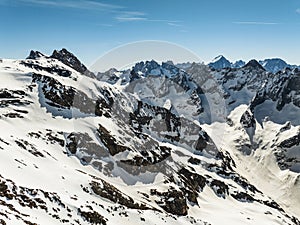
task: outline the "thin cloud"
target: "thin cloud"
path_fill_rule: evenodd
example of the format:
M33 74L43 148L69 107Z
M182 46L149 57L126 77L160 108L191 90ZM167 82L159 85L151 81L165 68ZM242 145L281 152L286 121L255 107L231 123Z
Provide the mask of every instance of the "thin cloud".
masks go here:
M271 22L267 22L253 21L252 21L241 21L237 22L233 22L234 24L249 25L278 25L282 23Z
M142 12L129 12L131 11L120 14L119 16L115 17L116 20L120 22L130 22L134 21L151 22L164 23L170 26L179 27L183 26L183 25L179 23L182 23L182 21L174 20L157 19L153 19L146 17L146 14Z
M144 16L147 15L143 12L135 11L125 11L123 12L122 12L117 16L115 18L117 21L122 22L141 21L144 21L148 19Z
M116 19L116 20L120 22L124 22L139 21L145 21L148 19L144 17L132 17L124 16L126 17L118 16L114 18Z
M183 27L183 26L182 22L184 21L176 20L159 20L159 19L157 20L153 19L155 20L150 19L147 21L154 22L159 22L164 23L169 26L176 27Z
M175 20L171 20L157 19L150 19L147 21L154 22L158 22L173 23L180 23L183 21Z
M300 8L298 8L297 10L296 8L296 13L300 14Z
M63 8L77 9L88 10L95 10L108 12L113 14L116 21L121 22L132 22L136 21L145 22L160 22L170 26L178 27L182 27L181 21L174 20L154 19L150 18L146 13L139 11L126 11L126 7L120 5L110 4L92 0L79 0L75 1L69 0L15 0L21 4L31 5L44 6ZM104 26L111 26L109 25L101 25Z
M72 1L68 0L63 0L59 1L53 0L17 0L21 3L26 4L32 4L36 5L47 6L65 8L85 9L94 10L111 10L111 11L115 10L119 10L124 8L123 6L111 4L103 3L97 1L85 0Z
M145 16L146 14L146 13L139 11L122 11L123 15L130 16Z
M183 25L181 24L180 24L172 22L167 22L167 23L169 26L180 27Z

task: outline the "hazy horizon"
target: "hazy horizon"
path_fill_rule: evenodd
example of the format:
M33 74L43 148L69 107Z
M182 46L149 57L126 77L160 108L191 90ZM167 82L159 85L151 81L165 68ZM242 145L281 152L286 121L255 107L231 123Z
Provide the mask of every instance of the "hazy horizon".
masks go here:
M1 46L1 58L16 58L21 59L26 57L31 49L37 50L49 55L55 49L66 48L77 56L89 67L100 57L111 50L126 44L146 40L153 40L173 43L193 52L206 64L219 55L223 55L231 61L242 60L247 61L251 59L280 58L291 64L300 65L300 58L297 54L300 50L299 42L300 38L300 1L294 0L283 2L278 0L272 1L260 1L242 2L234 0L226 1L201 1L191 0L187 2L166 0L162 2L156 1L147 2L143 1L131 0L125 2L120 0L109 1L83 0L76 1L68 0L45 0L41 1L35 0L0 0L0 24L2 25L3 33L0 38Z

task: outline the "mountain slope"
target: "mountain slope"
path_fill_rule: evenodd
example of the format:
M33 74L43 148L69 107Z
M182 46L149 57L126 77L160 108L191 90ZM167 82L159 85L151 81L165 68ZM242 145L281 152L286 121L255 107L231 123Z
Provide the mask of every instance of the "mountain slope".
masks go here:
M265 70L274 74L287 68L292 69L298 68L299 70L299 66L293 65L291 65L287 63L283 60L279 58L273 58L269 59L259 60L259 63ZM246 65L245 61L239 60L235 62L236 63L231 62L223 56L221 55L212 60L208 65L210 67L217 70L228 68L240 68Z
M231 64L224 56L220 55L221 56L217 56L216 59L215 57L211 63L209 63L209 66L215 69L231 68L229 67L233 66Z
M116 82L109 83L97 80L95 77L80 73L73 64L64 64L63 60L34 53L38 56L22 60L3 60L0 64L0 115L1 130L0 141L0 223L5 224L172 224L299 224L297 209L299 205L293 195L287 196L290 192L279 192L285 199L275 199L276 195L269 190L270 186L262 186L263 175L270 169L279 170L276 160L265 163L260 167L264 171L255 178L251 177L244 167L247 160L255 162L256 157L248 152L265 133L252 115L252 111L241 103L236 105L228 116L227 121L216 121L212 115L221 114L209 103L220 104L215 98L217 89L219 94L225 93L218 83L225 77L229 80L238 78L234 76L222 76L211 71L205 65L193 64L188 73L169 64L160 65L153 61L138 64L130 71L115 71L110 74L117 77ZM250 73L257 77L264 76L264 72L248 66L241 69L239 73L245 73L246 88L259 81L246 78ZM296 195L299 184L297 174L286 169L284 177L296 179L293 184L287 183L285 188ZM268 178L279 186L279 178L276 173ZM276 143L284 143L286 135L280 135ZM288 135L292 137L297 128L293 128ZM210 115L209 123L205 120L203 115ZM199 77L200 72L207 77ZM270 159L274 155L270 150Z

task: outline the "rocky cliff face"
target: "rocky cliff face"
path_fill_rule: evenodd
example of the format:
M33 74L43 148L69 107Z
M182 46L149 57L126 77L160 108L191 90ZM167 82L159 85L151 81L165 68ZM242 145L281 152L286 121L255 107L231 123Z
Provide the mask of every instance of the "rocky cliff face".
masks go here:
M66 65L69 66L78 72L87 76L90 77L94 78L96 76L91 72L89 71L85 65L81 63L79 59L73 54L68 51L64 48L60 50L54 50L51 56L49 57L56 59L60 61Z
M295 197L299 194L299 127L292 122L281 124L271 118L259 121L259 107L267 101L277 104L284 110L291 103L298 110L297 95L297 71L286 71L279 77L270 74L253 61L241 68L215 71L202 64L191 64L185 71L169 63L159 64L153 61L137 63L130 71L113 71L94 77L74 55L64 49L55 52L49 57L37 52L31 52L27 60L3 60L0 64L1 81L0 88L0 122L3 130L0 134L0 224L124 224L220 224L220 217L223 223L242 224L299 224L299 203ZM271 192L268 183L283 187L276 193ZM255 176L249 172L249 168L255 170ZM278 88L281 94L274 95Z

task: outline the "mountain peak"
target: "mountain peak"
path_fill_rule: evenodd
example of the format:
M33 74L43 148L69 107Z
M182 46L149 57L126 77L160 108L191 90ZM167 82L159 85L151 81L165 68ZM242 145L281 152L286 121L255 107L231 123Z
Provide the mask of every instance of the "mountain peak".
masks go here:
M95 75L87 69L87 68L75 55L64 48L60 49L62 50L54 50L51 56L49 57L54 58L69 66L75 70L90 77L94 77Z
M152 61L145 61L145 62L143 61L139 62L134 65L133 70L136 72L141 71L139 72L147 73L155 69L157 69L161 66L154 60L150 60Z
M230 68L231 66L230 60L229 62L223 55L218 55L220 56L215 57L211 63L209 63L209 66L215 69L217 69Z
M0 198L0 224L55 224L98 224L107 225L135 223L152 225L159 224L219 224L221 216L223 224L239 225L244 224L265 224L300 225L300 221L295 217L300 217L299 187L300 175L300 156L295 150L299 148L300 81L298 73L286 70L275 76L260 69L251 68L259 66L257 61L251 61L246 65L250 68L214 70L200 63L194 63L186 72L169 63L157 63L151 60L138 63L135 69L119 71L112 69L105 73L98 74L97 78L88 78L70 67L84 67L72 53L64 49L53 52L53 59L47 56L32 60L14 60L4 59L0 64L1 87L0 92L0 127L6 132L0 132ZM31 53L32 58L41 56L36 52ZM203 202L212 206L203 208ZM274 186L282 187L274 191Z
M253 59L249 61L244 67L251 67L257 69L266 70L264 68L257 60Z
M63 48L60 50L54 50L51 56L49 57L57 59L67 65L73 67L71 66L76 66L78 67L77 69L73 68L79 72L82 72L82 70L86 70L87 69L74 54L68 51L67 49ZM79 68L80 67L82 68Z
M29 56L25 59L36 59L41 57L45 57L45 55L38 51L31 50Z
M212 63L216 62L220 60L227 60L223 55L219 55L213 59L212 62Z
M242 67L246 64L243 60L239 60L234 63L232 65L233 68L241 68Z
M259 62L266 70L271 72L275 74L276 73L281 70L282 70L286 68L291 68L294 66L289 65L283 60L279 58L270 58L272 59L267 59L259 61Z

